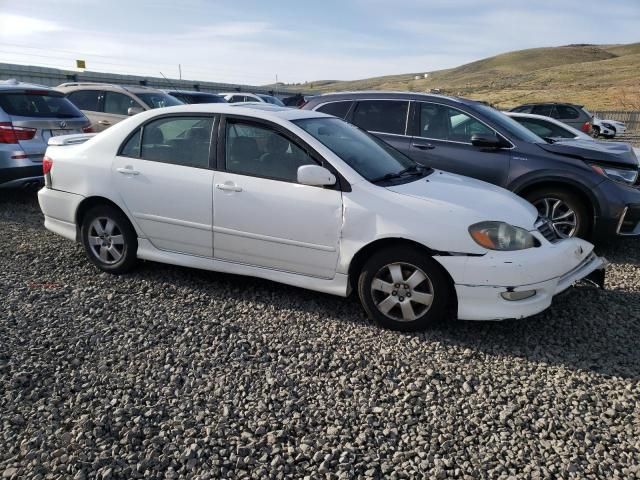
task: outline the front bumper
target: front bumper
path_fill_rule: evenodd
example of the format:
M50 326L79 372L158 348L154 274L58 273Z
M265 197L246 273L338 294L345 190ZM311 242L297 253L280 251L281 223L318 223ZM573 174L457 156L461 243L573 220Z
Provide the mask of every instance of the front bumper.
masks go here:
M465 320L493 320L523 318L539 313L550 306L554 296L564 291L577 282L606 267L606 260L594 254L592 245L582 239L570 239L553 244L546 243L542 247L515 252L492 252L480 257L467 256L433 257L444 266L453 278L458 301L458 318ZM531 297L520 300L506 300L503 295L508 292L535 292Z
M593 241L597 243L605 241L614 236L640 236L640 187L624 185L609 180L605 180L592 190L598 200L599 206L599 211L595 221L593 233Z

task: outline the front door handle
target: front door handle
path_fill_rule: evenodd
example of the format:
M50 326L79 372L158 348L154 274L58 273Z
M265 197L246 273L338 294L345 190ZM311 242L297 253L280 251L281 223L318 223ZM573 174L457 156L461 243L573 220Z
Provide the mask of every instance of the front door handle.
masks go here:
M242 188L232 183L225 183L223 184L216 184L216 188L220 190L227 191L238 192L242 192Z
M99 123L98 124L105 126L107 126L111 125L111 122L106 120L101 120L97 122Z
M435 148L436 147L432 144L428 143L426 144L413 144L412 146L415 148L422 150L430 150Z
M125 167L121 167L116 169L116 171L122 174L129 175L139 175L140 171L134 170L132 166L127 166Z

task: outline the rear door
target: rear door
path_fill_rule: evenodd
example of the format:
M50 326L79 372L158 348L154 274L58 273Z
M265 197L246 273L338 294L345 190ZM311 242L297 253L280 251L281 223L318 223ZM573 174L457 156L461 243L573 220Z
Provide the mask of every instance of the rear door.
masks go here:
M90 122L92 128L95 133L103 130L105 128L98 123L103 114L103 106L104 92L100 90L76 90L66 95L69 100L86 115Z
M351 123L377 136L395 148L406 154L410 151L411 138L406 134L410 102L407 100L377 100L363 100L357 101L355 106L347 119Z
M212 154L211 141L215 116L191 114L165 116L150 121L129 137L112 163L112 179L117 191L126 207L148 240L158 249L203 257L213 257L212 206L213 171L210 167Z
M473 134L498 135L496 131L470 113L447 105L428 102L413 102L413 111L411 117L412 127L414 135L411 139L409 156L415 161L431 167L475 178L498 185L505 185L508 177L511 149L487 149L476 147L471 144L471 138Z

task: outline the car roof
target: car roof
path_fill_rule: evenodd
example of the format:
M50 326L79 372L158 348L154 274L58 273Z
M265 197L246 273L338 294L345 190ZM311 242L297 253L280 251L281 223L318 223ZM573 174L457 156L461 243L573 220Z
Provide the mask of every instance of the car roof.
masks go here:
M221 94L210 92L205 92L192 90L174 89L170 89L168 90L164 90L165 92L170 94L175 93L181 94L198 95L207 95L220 96Z
M145 93L162 92L162 90L156 88L139 85L124 85L107 83L97 82L69 82L58 85L56 88L63 89L69 89L80 90L84 88L89 89L97 89L95 88L105 89L124 90L133 93Z
M465 104L476 104L480 102L466 98L419 92L401 91L388 91L373 90L369 91L354 91L334 92L326 93L311 97L310 100L319 101L331 98L358 99L369 97L372 99L381 99L385 98L404 99L410 100L414 99L418 99L436 101L447 101Z
M579 108L583 108L583 105L571 103L572 102L529 102L521 105L518 107L525 106L546 105L567 105Z
M198 104L182 105L167 107L160 109L150 110L149 113L153 112L157 113L161 110L168 113L214 113L227 114L246 115L261 119L270 120L294 120L306 118L334 118L330 115L314 111L297 109L264 103L252 102L245 102L243 103L234 103L230 104L224 103Z
M6 91L9 90L22 90L29 89L50 91L54 92L55 90L52 88L47 86L25 82L21 82L14 79L10 79L8 80L0 81L0 90Z

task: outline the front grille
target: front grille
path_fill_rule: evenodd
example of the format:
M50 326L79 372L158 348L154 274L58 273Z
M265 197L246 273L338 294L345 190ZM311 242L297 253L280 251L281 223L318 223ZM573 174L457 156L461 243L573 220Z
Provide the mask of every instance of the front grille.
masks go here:
M557 235L557 234L553 228L550 221L544 218L539 217L535 225L536 229L543 235L545 239L551 243L554 243L562 239Z

